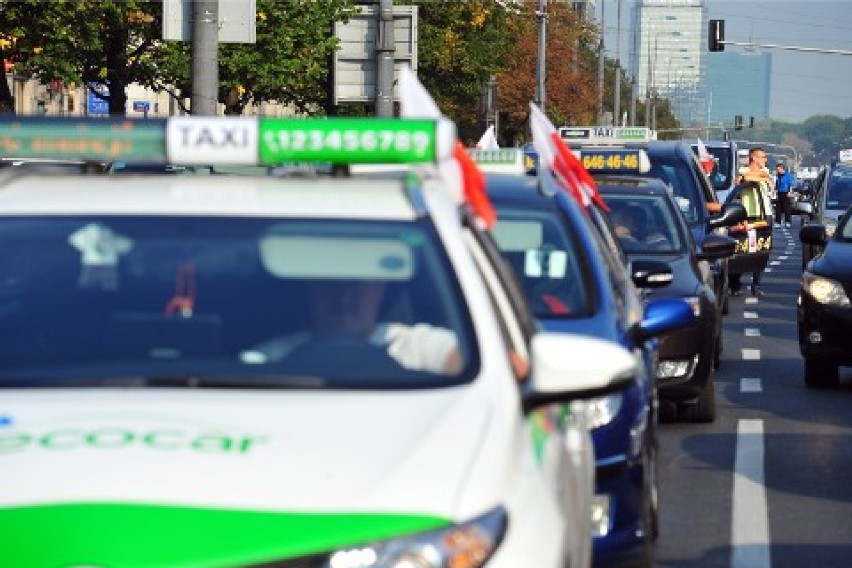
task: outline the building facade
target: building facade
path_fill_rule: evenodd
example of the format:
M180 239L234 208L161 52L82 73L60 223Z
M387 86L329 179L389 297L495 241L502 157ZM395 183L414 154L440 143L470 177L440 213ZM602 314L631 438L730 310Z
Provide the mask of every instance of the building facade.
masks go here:
M704 82L706 76L707 48L707 10L703 0L637 0L632 11L633 40L630 61L630 72L636 82L638 99L643 100L654 96L668 98L671 102L675 115L682 125L697 125L706 123L708 106Z
M765 52L746 51L742 52L727 51L718 53L711 53L708 57L706 86L708 105L708 114L710 123L733 124L735 115L744 116L744 123L748 124L750 116L760 121L769 117L770 92L770 82L772 66L772 54Z

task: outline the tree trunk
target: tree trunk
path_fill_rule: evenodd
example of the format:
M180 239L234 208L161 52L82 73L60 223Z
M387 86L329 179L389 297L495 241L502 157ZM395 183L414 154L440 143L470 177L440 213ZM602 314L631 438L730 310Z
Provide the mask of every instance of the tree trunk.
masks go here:
M127 30L123 25L119 25L109 36L105 44L107 51L106 56L109 97L109 114L124 117L126 113L127 102L126 83L127 57L126 53L127 45Z
M4 114L9 113L14 114L15 112L14 98L9 86L5 71L5 55L4 50L0 49L0 63L4 63L4 67L2 75L2 81L0 81L0 114Z

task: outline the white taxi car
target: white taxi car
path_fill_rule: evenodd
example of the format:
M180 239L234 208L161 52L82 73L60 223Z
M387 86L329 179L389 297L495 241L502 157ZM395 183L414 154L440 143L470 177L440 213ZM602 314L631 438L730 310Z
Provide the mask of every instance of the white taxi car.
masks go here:
M19 171L0 179L0 440L0 558L8 566L283 566L344 568L379 567L576 567L590 565L589 503L594 473L588 434L570 413L568 401L626 387L634 373L635 359L621 347L600 340L539 331L481 222L466 204L458 205L439 179L413 175L398 179L308 176L127 175L53 176ZM341 139L351 160L433 161L449 155L442 141L450 131L441 121L367 120L292 121L185 118L139 125L109 121L18 124L15 155L192 162L268 163L307 158L338 160Z

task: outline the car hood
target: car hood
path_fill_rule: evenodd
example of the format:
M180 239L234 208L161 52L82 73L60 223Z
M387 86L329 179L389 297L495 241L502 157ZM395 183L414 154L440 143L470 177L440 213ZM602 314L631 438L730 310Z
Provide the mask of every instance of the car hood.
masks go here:
M81 390L6 390L0 400L0 523L7 543L20 542L20 547L3 553L7 561L18 552L22 559L44 548L44 565L164 565L165 559L179 559L191 565L238 565L286 558L443 526L470 512L456 510L489 421L491 404L470 386L420 391L395 391L352 393L321 391Z
M829 241L823 255L815 259L812 269L815 273L847 282L852 283L852 244Z

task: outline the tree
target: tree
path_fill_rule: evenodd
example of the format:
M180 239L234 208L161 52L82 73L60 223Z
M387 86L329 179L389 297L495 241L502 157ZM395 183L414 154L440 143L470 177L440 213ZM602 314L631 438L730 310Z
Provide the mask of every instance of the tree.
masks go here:
M484 87L490 78L504 70L507 55L514 46L513 30L510 25L511 11L502 4L494 1L476 0L461 2L454 0L415 0L408 3L418 5L419 31L418 77L443 112L455 121L462 139L472 139L480 134L476 130L480 98Z
M321 113L326 106L330 57L339 45L332 31L334 21L346 21L355 9L351 0L290 0L286 2L275 0L257 0L256 44L219 44L219 99L226 107L226 114L240 114L248 104L273 101L283 104L293 104L300 112ZM181 99L191 97L190 44L182 42L168 42L163 49L163 57L157 66L159 77L157 87L168 90L184 106Z
M139 0L114 1L84 0L43 2L39 0L0 3L0 31L15 39L10 56L19 72L36 77L44 84L57 79L67 83L82 84L96 94L98 85L106 85L110 93L104 97L109 103L110 113L124 115L126 106L126 87L132 82L171 94L183 107L182 100L191 96L189 43L162 41L162 2ZM257 44L220 44L219 49L220 99L232 113L240 113L248 102L275 101L312 112L325 103L329 56L338 44L332 33L332 23L338 19L345 19L352 5L352 0L291 0L287 2L257 0Z
M98 85L105 85L110 93L104 97L109 103L110 113L123 115L126 107L126 86L132 83L150 84L154 79L156 54L161 26L161 3L130 0L120 2L87 0L44 2L37 0L22 0L14 2L4 2L0 8L0 29L11 41L7 56L14 62L16 72L36 78L44 84L57 80L72 84L82 84L96 94Z
M556 126L568 124L594 124L595 120L597 94L594 56L587 46L594 42L594 30L584 25L568 3L550 3L548 7L545 82L545 112ZM538 46L538 33L535 14L538 2L526 0L514 16L512 23L515 39L504 70L498 77L503 135L512 143L517 139L524 138L528 128L529 102L534 100L536 87L536 66Z

